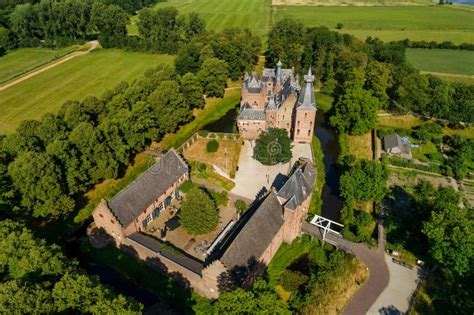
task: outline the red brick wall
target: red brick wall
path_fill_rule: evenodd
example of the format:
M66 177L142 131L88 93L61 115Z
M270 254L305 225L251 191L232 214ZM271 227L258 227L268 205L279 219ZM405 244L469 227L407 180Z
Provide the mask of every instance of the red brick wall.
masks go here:
M296 110L296 115L294 125L294 135L293 137L295 142L310 143L313 136L314 127L315 123L316 111L312 110Z

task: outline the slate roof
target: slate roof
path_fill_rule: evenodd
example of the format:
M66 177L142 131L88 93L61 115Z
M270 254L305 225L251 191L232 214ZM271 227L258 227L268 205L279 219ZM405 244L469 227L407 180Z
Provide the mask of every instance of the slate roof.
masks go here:
M170 150L163 156L152 166L139 177L118 193L108 202L108 206L117 218L123 227L126 227L170 187L175 181L188 172L188 167L184 161L178 156L174 150Z
M265 199L235 238L220 259L229 270L236 266L246 266L249 259L253 257L258 260L272 241L284 223L282 207L275 192L271 192Z
M409 144L404 144L401 138L398 134L394 133L393 134L387 135L383 138L383 146L385 151L398 147L401 151L402 154L410 154L410 148Z
M247 120L265 120L265 111L261 109L257 109L247 108L245 105L242 110L239 114L238 119Z
M164 257L185 268L201 276L204 265L201 261L183 252L179 252L179 254L174 253L171 251L162 248L162 246L159 241L143 233L135 232L126 237L130 240L155 253L159 254Z
M275 69L271 68L264 68L263 71L262 80L265 82L269 80L272 80L276 78L276 74ZM291 69L281 69L281 70L283 81L287 80L285 79L291 77L293 73L293 70Z
M383 139L384 149L387 150L397 147L400 147L401 149L402 143L401 138L398 134L394 133L392 134L386 135Z
M304 80L305 82L300 93L298 100L297 108L299 109L303 109L316 110L316 106L314 94L314 89L313 84L314 80L314 76L312 75L311 68L310 68L307 75L304 76Z
M289 178L278 192L278 196L286 200L287 200L285 206L290 209L295 209L305 201L309 196L311 194L316 175L316 172L310 161L306 161L304 165L297 168L294 172Z

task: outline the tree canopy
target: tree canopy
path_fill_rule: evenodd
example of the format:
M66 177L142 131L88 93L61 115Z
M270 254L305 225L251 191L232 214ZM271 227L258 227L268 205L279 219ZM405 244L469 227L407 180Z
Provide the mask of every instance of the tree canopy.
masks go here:
M105 286L101 285L97 278L88 276L78 266L77 261L66 258L57 245L48 245L44 240L36 238L31 231L21 224L10 220L2 220L0 224L0 234L4 237L0 238L0 271L2 275L2 281L0 285L0 313L55 313L62 312L98 314L111 313L131 314L141 311L141 305L134 301L121 295L117 295Z
M190 233L194 235L199 235L206 234L212 231L217 227L219 219L219 212L214 201L207 192L200 188L192 188L186 195L180 209L180 221L184 228Z
M291 145L291 141L286 130L277 128L272 128L265 132L262 132L257 140L255 145L253 154L253 158L259 161L265 165L274 165L280 163L286 163L290 161L292 156Z
M386 182L388 178L388 171L385 165L377 161L371 161L363 159L357 161L352 165L341 175L340 180L341 195L347 200L370 201L381 201L387 192L386 186Z

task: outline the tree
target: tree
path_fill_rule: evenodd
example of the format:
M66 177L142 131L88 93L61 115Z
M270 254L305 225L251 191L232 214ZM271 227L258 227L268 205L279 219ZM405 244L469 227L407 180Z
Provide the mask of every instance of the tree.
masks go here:
M459 198L452 188L452 187L440 189L438 192L438 196L433 204L434 208L428 221L424 223L423 230L430 242L430 252L434 259L448 268L461 276L471 271L474 254L474 218L472 215L472 209L461 208L458 206Z
M344 94L339 98L334 107L334 113L330 118L330 124L336 128L337 128L340 133L348 133L352 135L361 135L368 132L375 127L377 116L377 110L379 107L379 101L368 91L358 86L354 86L345 90Z
M365 89L371 92L373 96L377 98L381 108L387 108L389 104L389 98L387 94L387 90L389 86L390 72L390 68L385 64L380 62L374 61L370 61L365 70L365 75L366 79L365 84Z
M214 314L266 314L270 313L275 314L290 314L290 313L286 306L281 303L279 295L275 291L265 280L257 280L253 285L253 287L248 291L238 288L233 291L222 293L214 305Z
M8 172L12 178L15 187L21 192L22 196L21 204L31 211L32 209L34 217L46 217L48 216L57 217L68 213L74 209L74 202L70 197L65 194L64 186L61 170L52 157L44 153L28 152L24 152L17 157L14 162L9 165Z
M440 140L442 136L443 131L441 126L439 124L433 123L425 123L415 129L415 135L417 139L424 141Z
M203 95L202 86L201 86L198 78L194 74L190 73L186 73L181 79L180 84L180 90L184 97L190 109L199 108L204 108L205 102Z
M0 221L0 233L2 237L0 240L0 271L10 279L33 278L38 277L60 275L69 268L68 259L63 255L59 246L55 245L47 245L44 240L40 240L35 238L32 233L21 224L10 220Z
M187 17L184 27L184 31L186 40L187 42L191 41L194 37L200 35L204 33L206 25L204 20L196 13L195 12L191 12Z
M341 175L340 182L341 196L347 200L370 201L381 202L387 191L386 186L386 182L388 178L388 171L385 165L377 161L371 161L365 159L359 160Z
M226 85L228 72L227 68L227 64L222 60L215 58L208 58L203 62L199 71L197 75L201 84L203 88L203 92L209 97L224 97L224 89Z
M292 156L291 145L291 141L289 137L286 129L273 128L266 132L262 132L256 142L253 154L253 158L259 161L265 165L274 165L280 163L285 163L289 162Z
M280 276L280 277L279 281L282 287L287 291L291 292L296 291L309 280L308 276L303 274L299 271L285 270Z
M91 24L95 26L100 33L99 40L102 46L106 48L115 47L120 47L124 45L127 37L127 26L129 19L128 15L121 7L114 5L104 5L101 3L94 3L92 7L92 19Z
M215 203L205 191L199 188L192 188L186 195L181 207L180 216L180 221L184 228L190 233L194 235L199 235L206 234L212 231L217 227L219 218L219 213Z
M271 29L268 35L268 41L269 45L267 50L265 53L265 57L266 65L273 68L279 60L288 67L295 67L299 66L303 52L303 49L305 41L305 29L302 23L289 18L285 18L276 22Z
M171 80L162 81L157 88L148 98L148 103L154 108L158 126L159 126L162 132L173 132L179 124L189 121L191 119L192 115L189 105L181 91L177 82Z

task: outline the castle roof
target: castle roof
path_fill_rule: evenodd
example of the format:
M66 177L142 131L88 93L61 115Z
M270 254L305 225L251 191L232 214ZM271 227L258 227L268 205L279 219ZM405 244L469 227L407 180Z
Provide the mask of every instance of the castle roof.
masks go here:
M312 75L311 68L309 68L308 74L304 76L304 84L301 91L299 96L297 105L297 109L303 109L316 110L316 106L314 94L314 88L313 84L314 80L314 76Z
M247 105L244 105L244 106L240 113L239 114L238 119L245 120L265 120L265 111L262 109L255 109L247 107Z
M309 160L303 160L303 165L297 167L293 173L278 192L278 197L287 200L285 207L292 209L295 209L305 201L311 193L312 189L316 176L316 172L312 164Z
M108 206L117 218L123 227L127 226L131 223L171 186L181 177L188 172L188 167L184 161L180 158L174 150L170 150L163 156L152 166L139 177L118 193L108 202Z
M254 258L258 261L281 228L284 223L282 207L275 192L270 192L243 227L229 246L220 259L229 270L236 266L247 266L248 260Z

